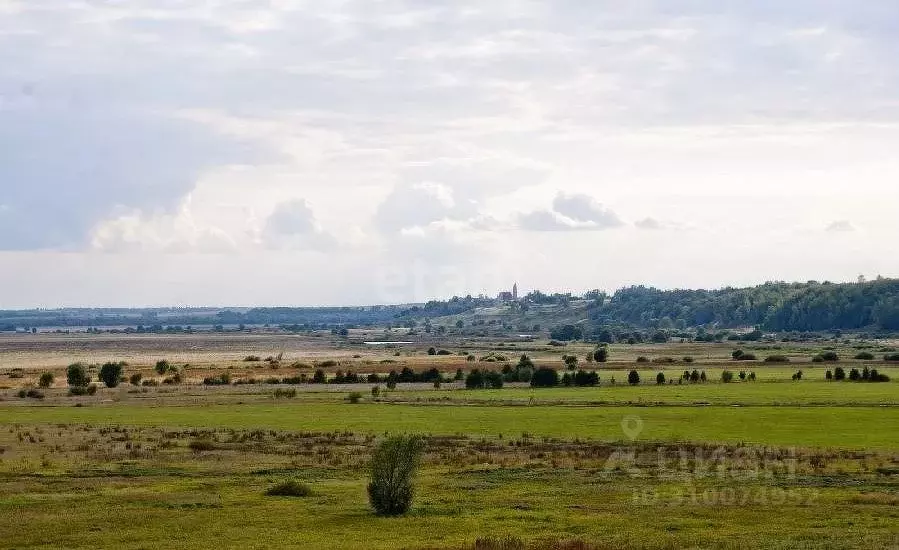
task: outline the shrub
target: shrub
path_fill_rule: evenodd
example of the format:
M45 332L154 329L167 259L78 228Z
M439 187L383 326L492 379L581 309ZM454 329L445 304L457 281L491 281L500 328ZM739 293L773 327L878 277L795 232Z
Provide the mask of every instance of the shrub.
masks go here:
M647 357L643 356L638 356L636 360L637 363L648 363L649 361L649 359Z
M691 382L695 383L700 381L701 377L699 371L694 369L690 374L689 378Z
M676 363L675 359L671 357L658 357L653 359L651 363L658 364L672 364Z
M448 356L453 355L451 351L443 349L439 350L438 350L436 354L439 356Z
M75 363L68 366L67 371L67 382L70 387L81 387L79 388L87 387L90 383L91 379L84 364L80 363Z
M290 480L276 485L267 490L265 494L268 496L293 497L299 497L299 498L312 496L313 492L311 488L307 485L294 480Z
M705 382L707 381L707 377L705 371L703 371L705 370L701 371L700 376L699 378L700 382Z
M167 360L159 360L155 366L155 370L159 375L163 375L167 373L172 367Z
M35 389L31 388L32 389L23 389L18 392L18 398L30 398L42 400L45 397L43 393Z
M657 385L661 385L665 384L665 377L664 373L660 372L659 372L656 377L656 381Z
M754 372L750 372L748 376L748 379L751 381L755 381L756 379L756 373Z
M558 373L556 370L548 367L539 367L533 374L531 380L531 387L554 387L559 385L560 381Z
M592 387L599 384L599 377L595 371L589 372L582 370L578 370L572 378L575 386L582 387Z
M199 453L211 451L215 450L216 447L214 442L210 440L206 439L197 439L191 441L187 446L195 453Z
M753 361L757 360L756 355L751 353L747 353L741 350L737 350L732 353L733 360L738 361Z
M854 358L854 359L859 360L872 360L875 358L873 354L869 352L862 352L857 354Z
M574 370L577 368L579 361L577 357L573 355L563 355L562 358L566 366L570 370Z
M891 362L899 362L899 353L894 353L896 354L888 354L884 356L884 361Z
M122 377L123 368L121 363L113 362L107 362L101 368L99 374L99 378L107 387L112 388L117 387Z
M465 376L465 375L462 369L460 368L461 369L457 369L454 379L457 381L464 380Z
M317 369L313 376L312 383L317 384L323 384L327 382L327 378L325 372L321 369Z
M628 383L631 385L636 385L640 383L640 378L639 373L635 370L631 370L628 375Z
M790 361L789 357L782 355L773 355L766 357L764 361L768 363L789 363Z
M352 404L358 404L361 400L363 396L360 392L351 392L347 397L347 401Z
M839 362L839 357L837 353L833 351L825 351L813 358L817 362Z
M138 386L141 384L142 377L141 373L133 373L129 378L129 382L131 385Z
M684 363L692 363L694 362L694 358L691 356L686 356L682 359Z
M836 367L834 370L834 380L838 381L842 381L845 380L846 376L845 370L841 367Z
M19 379L24 378L25 374L24 369L20 368L13 368L8 374L9 378L12 379Z
M721 374L721 381L724 383L729 383L733 381L734 376L732 372L727 370L723 370Z
M738 360L742 357L744 353L742 350L739 349L732 352L732 357L734 360Z
M231 382L231 375L227 373L223 373L216 376L208 377L203 380L203 385L229 385Z
M431 356L433 356L437 355L437 351L436 348L432 347L431 347L427 350L427 354Z
M829 381L833 379L833 373L831 370L827 370L825 374L825 379Z
M248 355L242 360L245 362L261 362L262 360L263 359L259 356L255 355Z
M795 381L800 381L802 380L803 372L802 370L798 370L792 377L792 379Z
M381 442L374 451L370 464L370 482L367 489L371 506L378 516L397 516L405 514L411 506L414 495L414 476L420 462L425 443L421 437L403 435L391 437Z
M861 375L858 369L852 368L849 375L849 380L852 381L857 381L861 379Z
M889 382L890 380L889 376L885 374L878 373L877 369L873 369L870 374L870 382Z
M69 395L76 396L82 396L86 395L91 396L95 395L97 390L97 386L95 384L91 384L87 386L70 386L69 391Z
M42 388L48 388L52 386L54 382L54 374L47 372L40 376L38 385Z
M593 352L592 357L595 362L599 362L603 363L608 361L609 356L608 347L606 346L600 346Z
M278 388L273 393L273 397L276 399L280 399L285 398L290 399L295 398L297 394L297 390L293 388L286 389Z
M747 375L745 371L740 371L739 376L739 377L741 381L745 381L747 377Z

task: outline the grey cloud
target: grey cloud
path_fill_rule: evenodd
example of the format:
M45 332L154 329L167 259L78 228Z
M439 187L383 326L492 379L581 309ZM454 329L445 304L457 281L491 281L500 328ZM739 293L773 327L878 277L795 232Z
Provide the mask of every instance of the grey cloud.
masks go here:
M839 220L831 223L826 227L826 231L839 233L852 232L856 230L855 226L847 220Z
M662 224L657 220L650 217L648 217L638 221L634 224L637 228L647 230L658 230L662 228Z
M0 215L0 250L17 250L78 247L85 245L91 227L121 208L139 208L147 211L172 209L193 186L196 178L203 169L217 164L254 158L251 148L238 142L222 139L197 126L159 116L124 110L105 111L71 108L44 109L27 107L0 111L0 178L4 208Z
M612 211L606 208L592 197L581 194L571 194L559 193L553 203L554 211L576 222L592 223L598 228L616 227L622 225L620 218Z
M521 229L532 231L596 231L610 229L622 226L623 222L615 212L605 207L589 195L559 193L553 201L552 210L543 210L520 214L517 219L518 225Z
M446 219L466 219L475 214L476 210L471 203L458 203L452 189L442 184L434 183L417 183L419 184L397 186L385 199L377 209L374 220L377 227L385 232L396 232L406 228L425 226L432 223Z
M294 200L277 205L273 212L267 219L263 233L266 244L275 248L283 248L325 250L332 249L338 245L335 238L321 228L310 205L304 200Z

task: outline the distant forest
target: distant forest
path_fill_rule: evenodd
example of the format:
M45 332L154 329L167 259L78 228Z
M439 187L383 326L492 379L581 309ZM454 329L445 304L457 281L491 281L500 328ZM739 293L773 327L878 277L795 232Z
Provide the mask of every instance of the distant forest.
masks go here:
M295 331L350 326L410 326L417 321L451 316L464 317L473 315L478 308L500 308L512 323L525 318L539 324L546 315L543 326L549 328L559 312L580 317L588 330L611 327L666 330L756 328L771 332L801 332L839 330L868 330L899 331L899 279L879 279L869 282L836 284L827 282L787 283L770 283L748 288L727 288L716 290L663 290L641 286L623 288L610 295L600 291L592 291L584 295L531 293L516 302L501 302L489 297L460 297L418 305L353 307L221 309L208 308L128 309L84 309L0 311L0 331L77 327L130 327L141 332L179 331L187 327L212 327L219 330L230 327L269 325Z
M872 282L843 284L810 282L806 283L770 283L748 288L728 288L717 290L661 290L639 286L621 289L608 299L598 301L589 307L589 319L595 323L623 324L644 328L685 328L709 326L724 328L757 327L767 331L805 331L848 330L872 328L892 331L899 330L899 279L880 279Z

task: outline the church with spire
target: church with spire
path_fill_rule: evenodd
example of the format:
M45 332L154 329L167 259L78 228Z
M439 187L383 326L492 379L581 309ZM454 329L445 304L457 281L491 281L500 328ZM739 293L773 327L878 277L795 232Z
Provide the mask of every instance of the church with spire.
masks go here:
M499 293L496 300L503 302L517 302L519 299L517 282L514 283L511 291L504 291Z

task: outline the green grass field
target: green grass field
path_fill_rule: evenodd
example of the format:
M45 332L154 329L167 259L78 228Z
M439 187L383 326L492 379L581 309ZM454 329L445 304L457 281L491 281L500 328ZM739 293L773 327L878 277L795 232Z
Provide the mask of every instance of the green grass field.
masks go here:
M772 366L728 364L728 348L716 344L714 363L700 366L709 376L708 384L653 384L658 369L643 365L638 387L624 384L632 364L601 367L602 386L591 388L464 390L455 385L402 387L371 398L368 386L301 386L295 398L275 399L273 385L206 387L195 385L101 388L94 397L69 397L62 387L46 390L45 400L18 399L15 385L0 394L0 548L294 548L298 549L475 550L650 548L899 548L899 370L881 366L895 381L877 384L824 381L825 368L809 364ZM385 433L419 433L429 437L413 510L405 518L375 518L366 501L366 467L372 448ZM265 491L287 478L306 482L314 492L307 498L268 497ZM721 369L757 371L758 382L719 383ZM513 537L521 545L474 544L485 537ZM416 369L450 362L447 358L417 357ZM657 353L679 357L688 353L673 345ZM667 378L683 373L685 366L664 368ZM345 397L358 389L364 396L353 405ZM789 380L799 367L805 372L803 381ZM690 344L690 353L702 354L702 345Z

